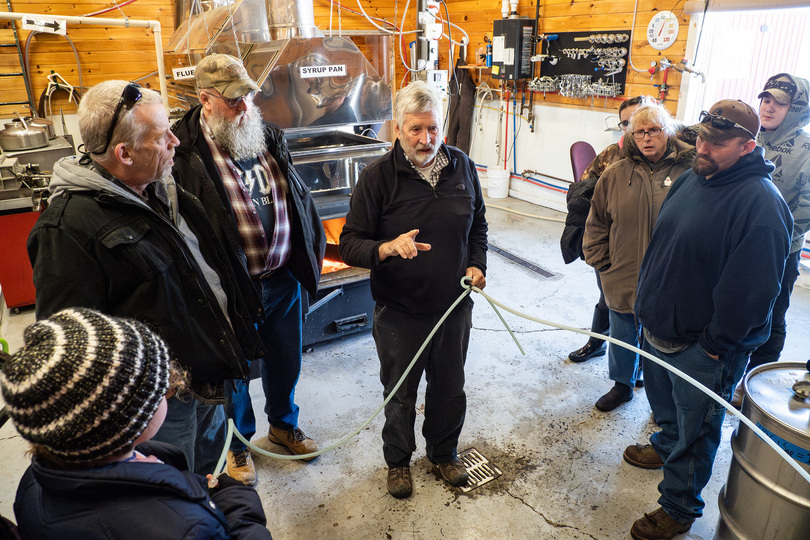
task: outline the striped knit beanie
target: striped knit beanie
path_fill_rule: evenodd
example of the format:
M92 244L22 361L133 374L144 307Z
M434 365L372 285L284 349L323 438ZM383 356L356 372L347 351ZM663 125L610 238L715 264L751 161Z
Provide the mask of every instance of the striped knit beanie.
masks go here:
M167 390L169 378L169 352L162 340L145 326L137 321L118 319L85 308L75 308L62 311L45 320L34 323L24 331L25 346L3 364L0 382L10 416L20 434L30 442L41 445L63 460L73 462L89 462L119 453L133 443L150 422Z

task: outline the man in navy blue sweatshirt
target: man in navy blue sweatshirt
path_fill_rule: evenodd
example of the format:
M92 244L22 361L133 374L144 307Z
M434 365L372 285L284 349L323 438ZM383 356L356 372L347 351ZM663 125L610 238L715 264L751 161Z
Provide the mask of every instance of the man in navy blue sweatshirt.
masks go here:
M780 284L791 242L792 218L788 207L769 178L774 166L764 159L764 151L754 141L760 126L756 112L742 101L722 100L701 114L693 168L678 177L665 199L640 271L635 309L644 333L644 350L685 372L728 401L742 374L750 352L769 338L772 305L780 290ZM633 523L631 534L636 540L669 539L688 530L705 505L700 493L711 476L712 466L720 442L724 408L692 385L656 363L644 359L645 389L655 419L662 430L650 436L651 445L632 445L624 451L625 462L647 469L663 468L658 509Z

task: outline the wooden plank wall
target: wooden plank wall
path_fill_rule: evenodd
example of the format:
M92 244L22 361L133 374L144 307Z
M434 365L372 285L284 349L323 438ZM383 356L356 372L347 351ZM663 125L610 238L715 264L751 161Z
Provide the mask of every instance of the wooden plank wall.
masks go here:
M538 32L547 34L571 31L598 31L625 29L629 32L633 22L634 0L520 0L519 15L534 18L538 1L540 18ZM631 45L633 63L637 68L646 70L652 61L665 57L674 62L680 61L684 56L689 17L683 14L683 3L676 0L638 0L634 38ZM467 63L473 64L476 49L484 44L484 35L492 38L492 21L501 17L499 0L447 0L451 22L463 28L470 37L470 45L467 49ZM676 44L664 51L656 51L646 42L646 27L658 10L673 10L678 17L681 28ZM653 85L661 83L662 73L657 70L652 79L647 71L637 72L629 68L625 96L607 100L607 108L616 108L625 98L643 94L659 97L659 89ZM393 22L396 13L396 24L401 23L406 0L360 0L368 15ZM665 99L665 106L675 115L679 97L681 74L670 70L667 82L670 87ZM591 100L566 98L552 94L535 94L535 101L579 107L591 105ZM328 29L330 0L314 0L316 22L322 29ZM362 16L342 10L342 28L373 28ZM411 0L403 30L413 30L416 21L415 8L416 0ZM448 69L448 41L443 39L440 45L440 68ZM404 76L406 71L399 62L396 69L398 85ZM332 26L335 32L338 27L337 8L333 11ZM344 6L359 11L355 1L343 0ZM488 79L486 70L472 70L477 80L479 72ZM606 104L603 98L597 100L596 107ZM403 38L406 44L414 39L407 35ZM497 81L488 80L488 85L497 85ZM453 37L457 41L460 34L456 32Z
M88 87L109 78L138 79L156 70L152 30L129 28L90 26L68 26L68 33L79 53L84 85ZM635 0L521 0L519 14L525 17L535 17L535 1L540 3L539 33L631 29ZM648 68L651 61L666 57L673 61L679 61L684 53L689 17L682 13L683 1L639 0L634 39L631 45L634 65L642 70ZM47 86L47 76L53 69L75 86L79 84L76 64L72 50L64 36L36 34L31 41L29 53L35 100ZM492 36L492 21L501 17L499 0L447 0L451 21L465 29L471 40L467 53L467 63L474 63L475 50L484 43L483 36ZM359 12L356 0L341 0L344 9L339 9L328 0L313 0L316 24L328 33L331 7L333 32L340 29L374 29ZM114 6L103 0L75 2L68 0L12 0L12 9L17 12L59 15L83 15ZM655 51L646 42L646 26L658 10L674 9L682 27L675 45L663 52ZM174 0L138 0L120 9L129 17L136 19L156 19L161 22L164 46L174 32ZM617 108L622 99L644 93L657 96L662 73L656 72L652 81L648 72L637 72L629 69L626 95L621 98L608 100L608 108ZM368 15L400 24L407 0L360 0ZM3 101L25 100L25 90L21 79L1 78ZM551 94L535 94L535 101L578 107L590 107L591 100L566 98ZM670 88L665 104L674 115L679 95L681 75L670 70L668 81ZM0 73L18 68L16 49L2 48L0 52ZM416 0L411 0L403 30L414 30L416 23ZM63 93L56 93L53 111L62 107L66 113L75 112L75 106L66 100ZM0 44L13 41L9 21L0 21ZM448 41L443 39L440 45L440 69L448 67ZM0 117L9 118L14 110L25 113L21 107L0 107ZM407 72L401 63L397 63L396 77L398 86ZM114 9L98 17L122 19L121 11ZM156 76L141 82L156 89ZM412 34L403 36L404 50L413 38ZM20 30L20 38L24 42L29 32ZM599 99L595 106L605 105L605 99ZM477 79L480 70L473 70Z
M157 70L153 30L149 29L99 26L69 25L66 34L73 42L78 52L84 87L90 87L106 79L135 80ZM47 76L52 70L60 74L70 84L78 88L79 82L76 59L68 41L64 36L41 33L36 33L29 43L29 60L34 97L36 102L48 84ZM54 16L80 16L115 6L106 0L74 2L67 0L11 0L12 10L19 13L46 14ZM164 46L172 35L174 28L174 0L138 0L120 9L131 19L160 21ZM0 79L0 102L27 100L23 79L18 77ZM20 71L16 48L1 48L0 53L0 72ZM75 104L67 102L67 92L57 92L53 94L52 109L56 115L61 107L66 114L75 113ZM9 21L0 21L0 43L13 43L14 39ZM27 113L25 106L0 106L0 118L12 117L14 112ZM115 10L96 16L102 18L123 19L122 11ZM143 85L158 89L157 77L153 76L139 82ZM15 22L23 45L30 32L21 29L20 22Z
M673 62L679 62L684 56L690 16L683 14L683 4L673 0L639 0L632 42L629 47L633 63L637 68L646 70L655 61L665 57ZM625 29L629 32L633 23L634 0L522 0L518 11L522 17L535 17L537 1L539 1L539 18L538 33L599 31ZM492 20L501 16L499 3L485 0L448 0L451 21L465 28L471 39L471 46L468 51L468 62L474 62L474 50L482 44L484 35L492 36ZM674 10L679 19L680 31L675 44L664 51L657 51L648 44L646 38L647 25L657 11ZM652 79L647 71L638 72L628 67L627 86L624 96L614 100L608 100L608 108L617 108L621 101L629 97L645 94L658 97L659 89L653 85L660 84L663 74L657 70ZM666 107L674 116L680 94L681 74L670 69L667 82L670 87L664 101ZM581 106L590 104L591 99L573 99L551 94L535 94L535 101ZM595 100L597 106L605 102L604 98Z

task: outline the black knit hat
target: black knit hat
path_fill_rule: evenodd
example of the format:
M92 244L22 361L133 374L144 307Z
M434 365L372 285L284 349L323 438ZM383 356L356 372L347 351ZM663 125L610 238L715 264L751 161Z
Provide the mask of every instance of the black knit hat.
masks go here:
M24 331L25 346L3 364L0 382L11 419L22 436L29 441L43 446L55 455L67 461L78 462L94 461L120 452L133 443L150 422L167 390L169 379L169 350L160 338L140 322L110 317L85 308L75 308L62 311L45 320L34 323Z

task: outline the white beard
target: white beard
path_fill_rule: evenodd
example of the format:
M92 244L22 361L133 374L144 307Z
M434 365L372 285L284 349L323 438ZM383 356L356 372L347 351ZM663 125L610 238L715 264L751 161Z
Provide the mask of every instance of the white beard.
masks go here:
M256 104L250 103L245 114L246 119L243 125L227 120L220 116L213 116L207 123L217 143L230 154L232 159L237 160L252 158L267 151L261 114Z

